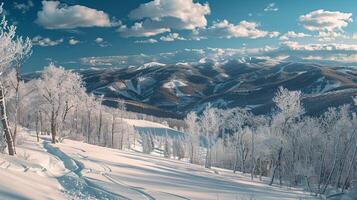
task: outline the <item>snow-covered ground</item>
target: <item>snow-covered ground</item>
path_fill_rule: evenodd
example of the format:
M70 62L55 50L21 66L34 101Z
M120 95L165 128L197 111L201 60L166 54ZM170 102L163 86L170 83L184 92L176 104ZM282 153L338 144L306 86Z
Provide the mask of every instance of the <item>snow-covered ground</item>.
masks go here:
M123 119L124 121L130 125L137 127L150 128L158 128L171 129L171 128L162 124L158 123L145 120L131 119Z
M65 199L65 195L61 190L61 186L56 177L60 177L69 172L64 166L62 161L57 159L54 155L48 154L43 147L43 142L37 143L36 138L28 136L25 140L17 149L17 155L13 157L5 154L0 154L0 199Z
M185 162L157 157L150 155L95 146L81 142L65 139L62 143L53 145L45 138L38 143L34 136L29 135L17 149L17 156L12 157L2 154L0 156L0 199L123 199L144 200L161 199L165 200L176 199L219 200L225 199L229 200L262 199L266 200L273 199L314 199L305 193L296 189L268 185L258 182L251 182L249 177L241 174L233 174L230 170L216 169L209 170L197 165L193 165Z
M161 124L156 122L152 122L147 120L129 119L123 119L127 124L132 126L141 134L153 134L159 136L167 136L165 135L172 137L183 136L183 133L176 130L166 125Z

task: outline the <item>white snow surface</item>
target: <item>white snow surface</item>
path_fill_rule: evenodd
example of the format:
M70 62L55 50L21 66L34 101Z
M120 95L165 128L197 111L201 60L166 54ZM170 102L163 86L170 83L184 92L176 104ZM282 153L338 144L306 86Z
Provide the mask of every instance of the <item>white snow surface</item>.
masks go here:
M158 123L145 120L131 119L129 119L123 118L123 121L132 126L146 128L158 128L171 129L171 128L162 124Z
M56 179L57 176L61 176L69 172L64 166L62 161L50 154L48 154L41 143L37 143L36 138L30 136L25 138L25 142L16 148L17 154L16 156L10 156L6 154L0 154L0 199L66 199L65 193L61 192L62 187Z
M172 80L168 82L163 85L164 88L173 89L180 87L187 86L187 85L184 81L180 80Z
M2 154L0 156L0 199L118 199L149 200L159 199L166 200L176 199L215 200L236 200L262 199L266 200L275 199L283 200L290 199L314 199L298 189L274 186L270 186L258 181L251 181L248 175L234 174L230 171L216 168L208 169L182 161L167 159L130 151L124 151L96 146L77 141L66 139L61 143L53 145L45 137L37 142L34 136L29 135L22 145L17 147L17 156L13 157Z

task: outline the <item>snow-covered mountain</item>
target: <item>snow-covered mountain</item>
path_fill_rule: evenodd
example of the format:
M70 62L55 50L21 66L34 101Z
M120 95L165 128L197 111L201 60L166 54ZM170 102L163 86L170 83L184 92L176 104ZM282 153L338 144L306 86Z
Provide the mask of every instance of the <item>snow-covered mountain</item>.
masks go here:
M88 91L97 94L105 94L106 103L110 105L112 99L123 98L127 100L129 110L147 113L165 117L180 117L192 110L200 111L208 102L221 108L240 106L249 108L256 113L269 113L273 107L272 98L278 86L284 86L291 90L301 90L305 95L303 102L307 110L311 114L323 111L328 107L352 102L351 96L357 94L357 67L326 66L312 63L280 62L249 57L236 60L230 60L220 63L207 61L194 64L189 63L169 65L151 63L141 66L126 68L115 68L96 70L80 70Z

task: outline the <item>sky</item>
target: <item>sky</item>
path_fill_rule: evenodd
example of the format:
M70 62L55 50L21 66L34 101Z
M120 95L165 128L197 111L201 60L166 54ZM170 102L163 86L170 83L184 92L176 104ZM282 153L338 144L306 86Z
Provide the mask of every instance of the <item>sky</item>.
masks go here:
M51 62L67 68L100 67L118 67L143 64L149 62L158 62L168 64L179 62L204 62L208 60L216 62L224 60L250 56L268 58L274 60L294 59L299 61L316 62L334 62L354 65L357 61L357 4L356 0L250 0L107 0L103 1L91 0L68 0L52 1L30 0L4 0L5 17L12 23L17 26L17 35L31 38L33 45L33 55L24 63L23 72L31 72L41 70Z

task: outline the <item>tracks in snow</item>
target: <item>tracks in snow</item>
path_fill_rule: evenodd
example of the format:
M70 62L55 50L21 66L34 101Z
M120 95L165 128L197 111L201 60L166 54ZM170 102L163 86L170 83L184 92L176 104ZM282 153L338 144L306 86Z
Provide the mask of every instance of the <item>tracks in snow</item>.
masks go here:
M69 170L69 173L57 178L59 182L63 187L65 191L71 198L78 199L101 199L112 200L116 199L131 200L131 198L119 195L104 189L96 184L88 178L82 175L83 170L85 169L84 164L77 160L69 156L56 147L52 146L49 141L44 141L43 145L47 152L53 155L63 162L66 169ZM112 170L109 166L104 163L96 163L104 170L98 173L101 175L117 186L119 190L121 189L133 192L147 200L157 200L143 188L132 186L118 180L111 175ZM161 194L172 199L177 199L190 200L187 198L179 195L163 192L157 191L153 191L156 193ZM74 148L81 151L82 153L77 153L80 159L91 161L87 156L82 154L86 151ZM89 173L97 173L99 172L89 169Z
M82 175L82 171L84 168L84 164L76 160L67 155L57 148L52 146L49 141L44 141L43 145L47 152L53 155L59 159L64 163L65 168L69 170L70 172L64 175L57 178L59 182L63 187L67 191L65 191L71 198L88 199L96 199L117 200L117 199L130 200L123 196L108 191L97 185Z
M156 199L149 194L145 192L139 188L128 185L117 180L112 177L108 174L107 173L103 173L102 175L112 182L118 185L123 186L132 190L135 192L139 193L142 196L146 199L149 200L154 200Z

